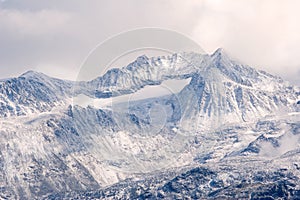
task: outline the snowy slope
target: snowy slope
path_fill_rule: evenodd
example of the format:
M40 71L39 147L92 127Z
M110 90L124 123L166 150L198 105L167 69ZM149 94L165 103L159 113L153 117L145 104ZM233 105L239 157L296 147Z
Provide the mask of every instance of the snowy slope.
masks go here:
M5 80L0 82L0 117L18 116L25 115L32 113L50 111L54 107L59 105L64 104L66 99L71 97L72 92L72 88L73 82L61 80L49 77L41 73L34 72L32 71L28 71L19 77Z

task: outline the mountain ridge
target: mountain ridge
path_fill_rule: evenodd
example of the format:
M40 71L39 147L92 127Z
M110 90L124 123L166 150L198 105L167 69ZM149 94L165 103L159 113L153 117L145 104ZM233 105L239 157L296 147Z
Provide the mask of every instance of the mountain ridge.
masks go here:
M259 89L270 90L283 90L286 88L271 88L280 85L287 88L292 86L286 86L283 80L279 78L262 71L258 71L248 66L236 63L225 53L224 49L218 48L212 55L204 54L203 55L194 53L173 54L169 56L156 57L148 58L146 55L138 57L135 61L124 67L119 69L115 68L107 71L104 75L90 81L84 82L75 82L62 80L50 77L42 73L31 71L26 72L17 78L13 78L5 81L0 82L2 88L4 88L5 83L13 85L9 82L14 81L21 85L27 81L29 86L34 84L44 84L49 92L60 92L60 97L56 97L57 100L62 101L66 98L71 98L80 94L84 94L92 98L108 98L133 93L148 85L160 85L163 81L171 79L186 79L195 76L198 74L207 82L225 82L224 78L229 79L225 84L237 83L247 87L259 86ZM17 109L13 112L9 111L10 107L5 113L15 113ZM263 88L263 85L268 85L269 88ZM2 103L2 112L5 106ZM11 86L17 89L18 86ZM2 94L6 91L2 89ZM9 96L8 91L5 96Z

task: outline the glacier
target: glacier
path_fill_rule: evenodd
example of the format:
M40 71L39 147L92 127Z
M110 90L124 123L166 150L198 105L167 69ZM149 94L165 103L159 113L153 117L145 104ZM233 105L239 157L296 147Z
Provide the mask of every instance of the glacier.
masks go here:
M300 147L299 143L300 139L300 90L278 77L236 61L229 56L223 49L218 49L213 54L177 53L168 56L154 57L141 56L127 66L108 70L104 75L89 81L70 81L53 78L39 72L29 71L18 77L0 80L0 199L84 199L158 199L162 198L177 199L255 199L264 198L268 199L285 198L296 199L300 198ZM145 95L150 88L158 91L159 86L168 92L152 96ZM174 88L163 84L173 80ZM139 93L144 98L133 98Z

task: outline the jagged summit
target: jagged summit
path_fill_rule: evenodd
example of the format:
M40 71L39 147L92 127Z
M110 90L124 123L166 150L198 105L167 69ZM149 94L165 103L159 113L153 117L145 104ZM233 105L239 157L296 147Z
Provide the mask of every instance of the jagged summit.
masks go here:
M223 62L224 65L226 65L230 66L232 61L233 60L223 48L218 48L214 53L209 56L214 60L214 61L218 63Z
M24 77L26 78L33 77L46 76L48 76L43 73L32 70L30 70L20 75L19 77Z
M136 60L135 62L139 63L140 64L147 64L149 60L149 58L145 55L141 55L143 56L139 56Z
M227 55L227 54L224 48L220 48L216 49L212 55L212 56L216 56Z

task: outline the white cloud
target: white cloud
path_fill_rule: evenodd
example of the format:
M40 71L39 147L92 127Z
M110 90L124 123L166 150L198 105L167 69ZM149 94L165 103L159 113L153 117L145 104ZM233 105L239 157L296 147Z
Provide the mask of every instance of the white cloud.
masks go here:
M300 84L299 80L297 80L300 75L300 62L298 58L300 50L300 27L298 21L300 14L297 9L300 7L300 2L291 0L285 1L258 0L242 1L229 0L225 1L207 1L197 24L194 29L193 36L199 43L203 45L203 48L210 52L221 46L229 51L235 57L245 63L284 77L296 83Z
M278 157L289 151L299 148L299 144L300 136L298 135L294 135L290 133L285 133L279 140L279 147L275 147L269 142L263 142L261 145L260 155L262 156L269 157Z
M300 50L300 27L298 23L300 16L298 9L300 5L300 1L294 0L253 0L241 1L233 0L169 1L165 0L143 1L136 0L120 1L100 1L92 0L88 2L81 0L76 1L68 0L60 1L56 0L44 2L37 0L20 1L16 0L11 0L0 3L0 41L2 45L2 52L0 51L0 75L6 77L9 73L2 66L9 66L15 74L19 74L26 70L26 66L34 67L38 64L53 65L49 63L63 64L65 68L71 71L77 70L83 60L95 46L109 37L120 32L140 27L159 27L174 30L189 36L201 45L206 52L211 52L219 47L223 47L232 55L245 63L283 77L300 85L300 59L298 59ZM30 51L21 51L19 47L27 45ZM57 72L63 66L58 66ZM58 77L64 77L62 73Z
M56 32L66 24L70 18L69 14L55 10L42 10L34 12L30 11L11 10L7 9L0 9L0 23L2 27L1 29L7 31L13 31L17 34L25 35L30 35L34 36L44 34L50 35L54 32Z

